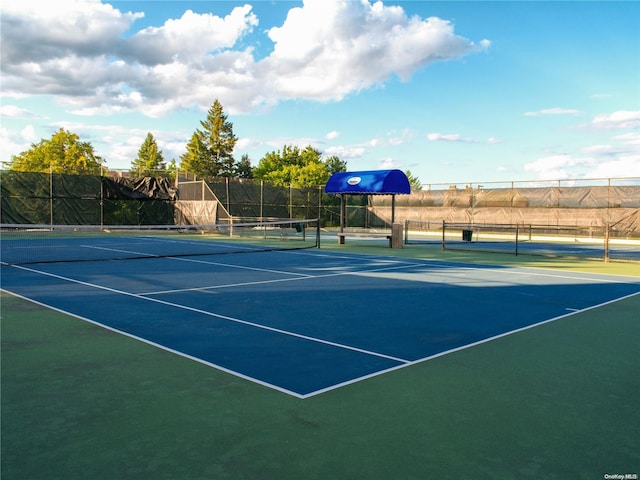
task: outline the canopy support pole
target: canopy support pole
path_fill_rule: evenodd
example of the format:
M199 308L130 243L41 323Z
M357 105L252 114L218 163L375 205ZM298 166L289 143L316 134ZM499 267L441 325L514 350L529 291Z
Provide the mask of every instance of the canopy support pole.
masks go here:
M346 213L346 209L345 194L341 194L340 196L341 200L340 209L340 233L343 233L344 231Z

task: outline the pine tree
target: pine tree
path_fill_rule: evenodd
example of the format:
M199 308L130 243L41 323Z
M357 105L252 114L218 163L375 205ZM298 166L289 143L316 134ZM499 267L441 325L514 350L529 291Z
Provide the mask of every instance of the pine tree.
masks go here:
M147 176L153 176L157 175L159 170L166 170L166 165L164 161L163 152L159 148L155 139L151 133L148 133L138 152L137 158L132 162L131 167L132 173L140 177Z
M201 129L197 129L194 135L198 137L198 145L193 136L190 142L192 149L197 152L197 161L189 151L189 144L187 155L187 164L180 167L201 177L214 176L235 176L236 168L233 152L237 139L233 132L233 124L229 121L220 102L216 99L208 112L206 119L200 122Z
M422 185L418 177L413 175L410 170L406 170L405 174L410 183L411 191L418 191L422 190Z
M239 178L244 178L248 179L253 178L253 169L251 165L251 162L248 155L244 154L241 158L241 160L237 163L236 168L236 176Z
M186 146L187 152L180 157L180 169L187 172L192 173L199 177L209 175L208 168L209 157L206 146L205 146L197 132L194 132L190 140Z

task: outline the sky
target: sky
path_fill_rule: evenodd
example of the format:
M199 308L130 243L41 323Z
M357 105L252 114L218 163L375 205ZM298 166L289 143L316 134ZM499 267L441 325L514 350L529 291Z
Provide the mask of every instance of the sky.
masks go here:
M4 166L16 155L63 128L90 142L110 169L129 169L148 132L152 133L167 161L180 159L190 138L216 99L220 101L238 139L234 153L236 160L247 154L254 166L267 154L288 145L317 148L325 158L336 154L353 171L396 168L413 173L423 184L496 182L640 176L640 1L383 1L353 0L255 1L189 1L5 0L1 3L0 158Z

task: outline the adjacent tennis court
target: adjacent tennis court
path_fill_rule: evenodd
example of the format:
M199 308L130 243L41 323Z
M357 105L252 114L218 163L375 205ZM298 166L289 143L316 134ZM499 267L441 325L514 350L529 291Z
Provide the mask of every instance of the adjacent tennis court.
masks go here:
M35 238L3 240L2 290L10 293L293 396L305 398L561 318L640 293L639 278L392 257L381 255L346 254L313 248L280 251L242 243L243 255L220 255L238 244L216 243L223 248L212 255L210 242L204 251L202 239L153 236L144 231L141 236L77 237L70 235L55 238L46 245L35 244L35 251L43 250L40 257L33 258ZM89 251L96 256L88 261L79 261L70 252ZM25 248L32 255L12 262L12 255L22 255ZM58 252L64 252L73 261L63 261Z

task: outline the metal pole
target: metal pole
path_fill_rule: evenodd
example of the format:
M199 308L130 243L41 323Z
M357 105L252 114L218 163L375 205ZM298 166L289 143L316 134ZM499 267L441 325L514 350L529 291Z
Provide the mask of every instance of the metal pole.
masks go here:
M52 231L53 229L54 222L53 217L53 179L52 181L53 173L53 167L54 166L50 165L50 175L49 179L50 193L50 224Z
M262 179L260 182L260 221L263 221L263 212L264 194L263 190L264 186L264 182Z
M395 202L396 198L395 194L393 195L392 196L392 211L391 220L392 226L395 222Z
M103 228L104 224L104 195L103 176L103 172L102 167L101 165L100 186L100 225L101 229Z
M446 222L447 221L443 220L442 225L442 251L444 251L446 250L445 243L445 238Z

